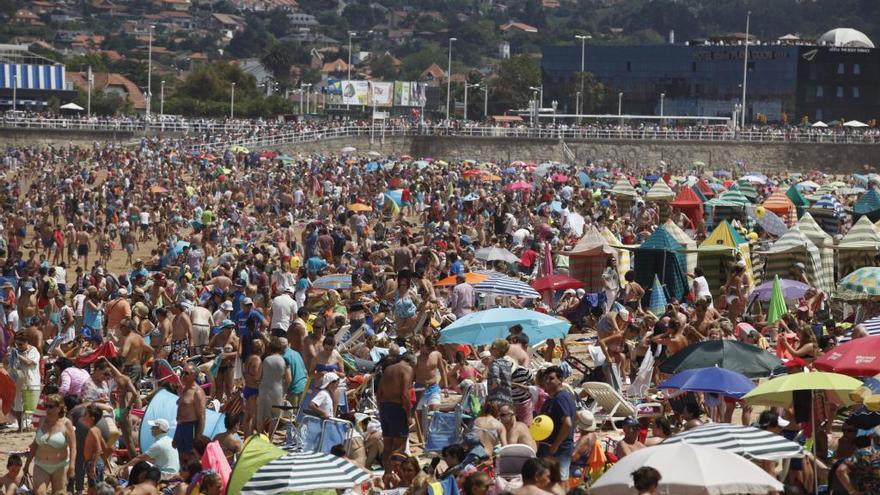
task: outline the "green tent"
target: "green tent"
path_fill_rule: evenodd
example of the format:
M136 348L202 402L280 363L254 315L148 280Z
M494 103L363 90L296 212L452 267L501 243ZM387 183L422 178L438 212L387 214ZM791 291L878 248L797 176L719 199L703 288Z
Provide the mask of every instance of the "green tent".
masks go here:
M864 194L853 206L853 216L856 221L862 216L866 216L873 222L880 220L880 194L875 189L871 189Z
M810 202L801 194L796 185L793 185L787 190L786 195L794 204L796 206L798 219L799 219L810 205Z

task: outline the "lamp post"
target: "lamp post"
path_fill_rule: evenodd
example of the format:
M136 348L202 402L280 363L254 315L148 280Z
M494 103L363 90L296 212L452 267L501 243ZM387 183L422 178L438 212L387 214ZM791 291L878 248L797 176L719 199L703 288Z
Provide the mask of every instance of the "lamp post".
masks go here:
M165 81L161 79L160 84L160 119L164 119L164 91Z
M236 83L232 81L231 85L231 89L230 110L230 119L234 119L234 103L235 89Z
M481 89L484 93L484 98L483 117L488 123L488 82L486 85L482 86L481 85Z
M556 100L552 100L551 105L551 106L553 110L553 117L552 122L555 127L556 121L556 112L558 105L558 101Z
M530 112L531 118L531 126L535 127L536 124L539 125L538 110L537 101L538 93L539 89L535 87L528 88L532 91L532 97L530 102L531 106Z
M299 94L298 103L298 110L301 115L304 115L303 108L303 100L304 92L302 87L297 90Z
M622 104L623 92L619 92L618 97L618 113L619 117L622 117Z
M351 82L351 74L352 52L352 39L357 33L354 31L348 31L348 57L347 76L347 80ZM350 110L350 104L346 104L347 111Z
M14 77L13 85L13 89L12 106L13 114L15 114L17 105L17 88L20 83L20 76L17 70Z
M473 88L478 89L482 86L479 84L467 84L467 81L464 86L465 86L464 97L464 112L463 117L466 122L468 119L468 88Z
M452 43L458 39L454 37L449 38L448 57L447 82L446 114L446 120L449 121L450 109L451 85L451 71L452 49Z
M543 86L536 87L528 87L533 93L533 99L534 103L533 112L535 116L535 122L539 127L540 109L542 108L543 94Z
M745 123L746 105L747 79L748 53L750 20L751 11L747 11L744 53L743 77L742 90L742 97L740 121L740 127L743 128Z
M87 116L90 117L91 115L91 98L93 86L94 78L91 66L89 66L87 74Z
M664 119L661 118L664 116L664 105L665 93L661 93L660 96L660 108L661 126L663 123Z
M580 122L580 116L582 113L582 102L581 98L584 93L584 83L585 61L585 41L592 38L591 35L575 35L575 38L581 41L581 56L580 79L580 92L577 93L576 108L578 116L578 122Z
M145 110L146 118L149 119L151 111L151 94L152 96L151 83L152 49L153 29L154 31L155 26L151 24L148 30L148 69L147 94L145 100L146 108Z
M301 84L305 91L306 101L306 116L309 112L310 108L310 91L307 91L314 85L311 83L310 83Z

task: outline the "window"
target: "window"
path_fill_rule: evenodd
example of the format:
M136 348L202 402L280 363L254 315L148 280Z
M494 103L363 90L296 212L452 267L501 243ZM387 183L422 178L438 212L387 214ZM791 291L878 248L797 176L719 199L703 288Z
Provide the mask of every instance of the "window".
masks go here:
M859 87L853 87L852 90L852 94L853 98L859 98L860 96L860 91Z
M858 75L862 74L861 73L860 66L861 65L857 63L853 65L853 74Z
M839 63L838 66L837 73L840 74L844 74L845 72L845 64L843 63Z
M836 95L838 98L842 98L844 95L844 89L842 86L838 86L837 88Z
M816 97L823 97L824 95L824 90L823 86L820 85L816 87Z

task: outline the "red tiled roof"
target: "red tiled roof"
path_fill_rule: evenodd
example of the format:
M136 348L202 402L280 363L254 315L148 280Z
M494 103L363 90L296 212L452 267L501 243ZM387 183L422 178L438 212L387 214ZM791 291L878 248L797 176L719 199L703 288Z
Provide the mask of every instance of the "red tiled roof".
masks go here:
M122 89L135 110L146 110L146 104L144 95L136 84L121 74L115 73L93 73L94 78L93 89L101 91L109 87L114 87ZM76 86L85 89L88 87L87 78L87 73L83 72L66 72L67 79Z

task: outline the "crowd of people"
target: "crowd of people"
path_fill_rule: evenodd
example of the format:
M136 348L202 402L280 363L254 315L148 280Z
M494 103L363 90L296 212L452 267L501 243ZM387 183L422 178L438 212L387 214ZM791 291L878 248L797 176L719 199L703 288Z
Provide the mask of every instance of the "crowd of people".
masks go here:
M365 469L381 468L384 473L358 489L422 495L435 480L453 478L464 493L581 494L600 476L591 459L600 450L609 464L706 422L737 422L801 441L812 434L790 408L771 408L756 414L747 403L709 393L651 396L661 407L652 414L628 417L619 424L622 436L602 430L590 392L578 385L582 381L603 381L622 391L637 380L646 355L662 362L691 344L712 340L735 340L785 356L790 373L805 369L848 328L828 321L826 334L817 337L811 324L826 323L828 299L798 265L790 275L812 286L792 313L772 322L746 308L755 281L745 275L746 259L735 259L721 287L711 287L700 269L691 274L690 299L670 299L661 312L650 311L644 303L647 290L615 255L604 268L602 289L588 294L584 289L506 296L481 291L469 277L484 270L522 285L546 274L569 274L569 253L587 229L607 230L622 245L638 245L661 225L661 205L640 197L624 203L609 190L582 185L578 172L592 176L705 175L698 169L623 170L597 163L539 171L530 163L416 162L410 157L359 157L354 154L281 160L278 153L228 149L218 154L194 154L158 138L131 149L109 146L7 148L3 154L0 303L2 391L15 389L8 429L35 432L28 450L8 457L7 492L23 485L37 493L219 493L226 480L199 464L210 442L216 442L231 465L243 454L244 439L259 432L275 440L283 403L321 419L338 418L352 423L352 438L332 451ZM831 467L831 493L874 493L878 486L878 451L858 428L845 423L840 435L829 420L816 427L817 459ZM536 342L527 326L510 324L509 334L484 345L440 344L445 327L482 309L499 306L529 309L568 320L571 338ZM433 414L464 407L473 420L433 463L420 454ZM537 455L521 464L515 483L494 475L492 458L506 445L527 445ZM820 473L803 460L781 474L772 462L760 466L786 482L786 493L809 493ZM150 419L146 430L139 423L159 387L177 394L176 417ZM633 473L633 484L642 494L655 493L664 475L647 466ZM710 233L706 223L672 211L670 219L698 242ZM582 338L595 343L594 368L574 370ZM222 412L225 432L210 438L207 412ZM791 181L782 175L757 188L763 197ZM552 420L552 433L540 438L533 431L538 416ZM483 247L508 251L512 259L488 259L478 253ZM646 373L654 386L664 377L657 364ZM144 451L139 436L147 430L153 439ZM773 237L757 228L753 243Z

